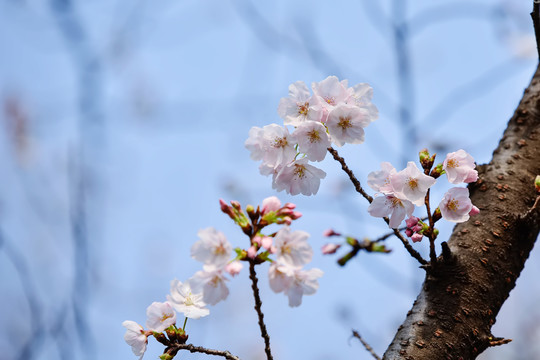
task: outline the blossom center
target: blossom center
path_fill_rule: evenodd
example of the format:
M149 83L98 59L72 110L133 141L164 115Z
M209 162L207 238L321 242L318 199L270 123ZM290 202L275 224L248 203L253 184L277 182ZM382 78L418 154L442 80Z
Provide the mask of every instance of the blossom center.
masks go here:
M173 314L169 313L165 313L167 314L163 314L163 315L160 319L161 322L163 322L168 319L173 317Z
M310 143L314 143L319 142L321 138L318 131L314 129L313 130L307 133Z
M191 298L191 292L190 292L185 299L184 304L187 306L193 306L194 304L193 300Z
M214 276L210 282L209 282L211 286L214 286L212 287L217 288L220 282L220 278L218 276Z
M459 166L459 162L455 159L451 159L447 161L447 167L452 168L457 168Z
M459 201L455 199L453 199L449 201L447 205L447 209L448 209L455 212L459 209Z
M222 243L218 245L220 246L215 247L214 252L215 255L222 255L226 254L226 250Z
M334 97L328 96L326 97L324 97L324 99L327 103L331 105L335 105L336 104L335 99Z
M302 165L295 165L294 175L299 178L301 179L305 177L306 177L305 172L305 167Z
M391 203L391 207L394 208L398 206L403 206L401 200L396 197L391 197L393 198L389 198L389 199Z
M344 130L345 130L351 127L351 121L350 117L339 117L338 127L340 127Z
M288 139L279 137L274 139L273 147L278 148L285 148L288 144L287 140Z
M414 190L415 189L418 187L418 179L416 178L412 178L410 176L407 180L407 185L408 183L409 188Z
M298 110L298 114L301 115L307 116L308 111L309 107L309 102L304 102L306 103L297 103Z

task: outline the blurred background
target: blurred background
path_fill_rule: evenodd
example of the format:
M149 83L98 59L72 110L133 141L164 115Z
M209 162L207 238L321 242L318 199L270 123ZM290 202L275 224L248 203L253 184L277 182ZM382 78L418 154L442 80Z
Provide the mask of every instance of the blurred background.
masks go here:
M341 168L329 157L319 165L328 173L315 197L291 197L271 190L271 179L260 175L243 144L251 127L283 122L276 114L279 98L287 96L289 84L296 81L317 82L333 74L352 85L367 81L374 89L374 100L381 117L366 129L366 143L338 149L363 184L369 172L379 169L380 161L390 161L400 169L424 147L441 155L464 148L480 163L487 162L536 67L538 59L530 18L532 1L493 0L457 1L288 1L256 2L252 0L207 1L0 0L0 337L0 359L135 359L124 339L123 320L146 323L145 309L152 301L164 301L173 277L185 281L202 267L188 255L199 229L213 226L225 233L234 246L248 246L240 230L219 209L218 198L255 204L272 195L295 203L304 215L292 228L310 232L315 254L312 265L325 271L317 294L305 298L300 308L288 308L286 297L269 290L266 265L259 268L263 305L275 359L372 359L356 339L351 339L351 329L357 329L381 356L418 293L424 274L395 237L385 241L392 254L361 254L341 269L336 263L337 256L320 256L320 246L327 241L321 233L328 228L360 238L377 238L389 230L383 222L366 214L367 203L356 193ZM263 359L263 349L246 270L229 282L230 298L213 307L210 316L187 323L191 344L227 350L244 359ZM507 345L486 351L479 359L540 359L540 288L536 275L540 270L540 254L536 248L499 316L493 334L515 340ZM150 338L146 359L155 359L164 348ZM203 359L208 357L181 351L180 359ZM439 200L448 187L443 183L431 198ZM446 240L452 226L442 226L439 239ZM428 243L414 244L426 258Z

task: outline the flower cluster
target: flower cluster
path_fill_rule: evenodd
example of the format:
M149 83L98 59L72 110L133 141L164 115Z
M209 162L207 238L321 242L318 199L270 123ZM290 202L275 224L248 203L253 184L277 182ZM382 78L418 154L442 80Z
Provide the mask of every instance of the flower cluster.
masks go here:
M278 108L278 114L284 121L284 125L294 126L294 131L290 133L288 127L272 124L262 127L252 127L244 146L250 151L252 160L262 160L259 170L264 176L273 175L272 187L278 191L284 190L293 195L301 194L310 196L317 193L321 179L326 177L326 172L308 163L322 161L332 143L342 147L345 143L358 144L364 142L364 129L378 117L378 110L371 102L373 91L368 84L362 83L350 88L346 80L339 81L337 77L331 76L320 82L312 84L313 95L304 82L299 81L289 85L289 97L281 99Z
M374 217L389 217L389 228L398 228L404 219L408 216L406 234L415 242L420 241L427 230L428 226L412 215L416 206L427 205L429 210L429 188L435 184L437 178L443 174L447 175L448 181L453 184L468 183L476 181L478 177L473 157L463 150L460 150L447 154L444 162L433 167L435 154L430 155L426 149L419 153L423 171L419 169L414 162L408 162L407 167L399 172L388 162L383 162L379 171L371 172L368 176L368 185L377 192L376 196L367 211ZM468 188L454 187L447 191L432 216L432 221L435 222L441 218L456 223L467 221L469 217L478 213L479 209L472 204L469 198Z
M238 248L234 249L236 256L232 257L233 251L232 246L221 232L211 228L199 231L199 240L195 242L191 250L191 254L194 259L203 263L203 269L195 274L190 280L190 284L202 293L204 302L213 305L227 298L229 291L226 283L229 279L226 275L235 276L244 268L242 262L251 262L256 265L267 261L271 263L269 271L270 287L274 292L283 292L289 297L289 306L299 306L302 300L302 296L314 294L318 288L317 279L322 276L322 271L318 269L303 270L303 266L312 260L313 250L307 241L309 234L303 231L292 231L288 226L302 215L294 209L296 205L289 203L282 206L280 201L275 197L269 197L264 200L261 206L256 209L251 206L246 207L247 216L238 202L232 201L230 206L220 199L221 209L235 221L250 238L249 248L245 249ZM284 226L274 234L266 235L260 231L269 224L280 224ZM275 259L270 259L271 255L275 255Z
M147 346L149 336L153 336L160 342L167 346L175 343L182 344L186 342L188 337L185 332L185 321L184 328L176 328L176 322L177 318L175 310L183 314L187 318L197 319L208 315L209 311L202 299L202 294L192 292L190 284L186 283L182 284L178 279L171 282L171 294L167 296L167 302L153 302L147 309L147 315L146 330L140 325L133 321L125 321L121 324L127 329L123 339L130 345L134 354L142 359ZM162 333L166 331L166 335Z

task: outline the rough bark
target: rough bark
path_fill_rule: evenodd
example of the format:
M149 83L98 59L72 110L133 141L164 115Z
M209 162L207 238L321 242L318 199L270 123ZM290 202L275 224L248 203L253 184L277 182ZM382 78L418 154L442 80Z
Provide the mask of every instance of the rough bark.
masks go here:
M428 270L422 289L413 306L384 355L384 359L428 360L441 359L473 359L490 346L498 345L497 338L492 335L491 328L502 305L515 285L538 235L540 227L540 206L533 208L537 196L534 187L534 177L540 173L540 71L539 67L507 127L490 163L479 167L479 180L469 187L472 202L481 209L481 213L467 222L456 225L448 243L452 255L439 258L437 267Z

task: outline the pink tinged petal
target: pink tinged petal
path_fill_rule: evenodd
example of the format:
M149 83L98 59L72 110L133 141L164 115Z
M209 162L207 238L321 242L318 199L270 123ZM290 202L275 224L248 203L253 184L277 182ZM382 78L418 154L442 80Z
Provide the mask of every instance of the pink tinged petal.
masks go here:
M449 182L454 184L458 184L463 182L468 183L476 181L478 177L477 171L473 169L477 166L475 165L473 157L463 150L461 149L455 152L447 154L447 155L443 163L443 169L445 170Z
M176 314L173 309L170 303L166 302L162 303L158 302L153 302L147 309L147 320L146 325L149 330L157 332L163 332L167 328L172 325L176 323Z
M205 307L206 305L202 299L203 297L202 293L197 293L192 290L189 282L182 283L175 278L171 283L171 294L166 297L176 311L183 313L185 317L196 319L209 315L209 310Z
M286 226L278 231L274 239L274 245L277 250L276 255L278 262L285 264L289 264L293 266L301 266L306 264L311 261L313 255L313 251L307 240L309 237L309 233L302 231L297 231L291 232L289 227Z
M376 217L383 217L388 216L390 217L389 226L391 228L398 228L399 226L406 216L411 216L415 206L410 202L406 200L402 200L392 195L386 195L384 196L376 197L368 208L369 215Z
M343 102L348 98L348 93L346 85L342 82L335 76L330 76L318 83L312 83L312 89L315 95L320 96L324 100L325 106L331 107Z
M368 178L367 182L370 187L375 191L379 191L385 194L390 194L393 190L390 183L390 176L398 171L388 162L381 162L381 170L372 172L368 174Z
M338 146L342 146L346 143L359 144L364 142L364 128L370 123L368 115L366 110L358 107L344 104L341 104L330 111L326 124L333 142Z
M414 226L418 224L419 218L412 216L413 217L409 217L406 221L406 225L408 228L412 228Z
M222 269L218 268L207 267L205 266L203 271L198 271L190 280L190 284L196 292L202 292L203 296L203 301L208 304L214 305L220 301L226 299L229 293L229 291L225 283L227 280L224 275Z
M441 214L444 219L449 221L458 223L466 221L469 219L469 214L473 208L473 206L469 198L469 193L468 189L464 188L455 187L448 190L445 194L439 206Z
M286 293L289 298L289 306L294 307L301 305L303 295L312 295L316 292L319 287L317 279L321 277L323 273L320 269L314 268L315 269L305 270L296 269L294 272L294 276L292 285L286 290Z
M253 246L251 246L247 251L247 256L252 259L254 259L257 255L257 251L259 250Z
M282 264L278 262L273 262L269 268L269 281L270 287L273 291L277 293L285 291L290 287L293 281L294 272L294 268L290 266Z
M268 250L272 247L273 243L273 238L265 236L265 237L262 238L261 245L264 249Z
M126 328L126 332L124 336L124 339L128 345L130 345L135 356L141 356L145 353L147 345L147 337L144 332L144 328L135 322L131 321L125 321L121 324Z
M405 231L406 236L411 237L413 234L414 233L411 229L407 228Z

